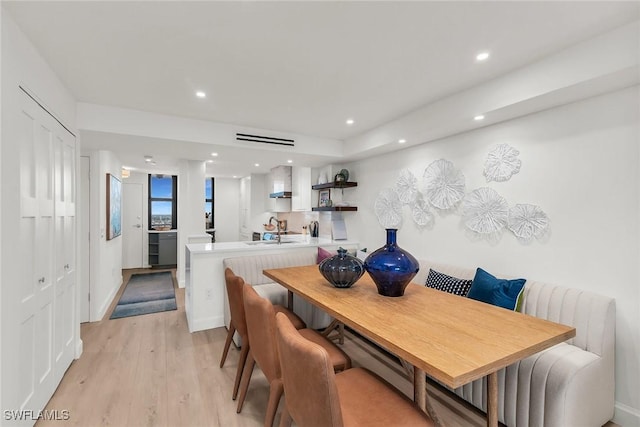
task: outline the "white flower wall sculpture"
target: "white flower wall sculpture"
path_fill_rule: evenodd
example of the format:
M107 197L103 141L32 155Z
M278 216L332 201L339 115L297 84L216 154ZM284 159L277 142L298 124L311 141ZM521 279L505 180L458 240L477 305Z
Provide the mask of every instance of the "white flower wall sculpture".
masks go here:
M404 205L408 206L413 223L420 229L434 226L436 208L441 215L460 215L465 228L488 240L498 239L506 228L522 243L526 244L535 239L541 239L549 230L549 220L545 212L538 206L531 204L518 204L510 208L508 202L494 189L487 187L481 187L467 193L465 175L451 161L441 158L430 163L425 169L421 180L408 169L400 169L394 186L381 189L374 203L374 210L380 224L384 228L398 228L403 224ZM520 153L517 149L506 144L496 145L488 154L484 166L483 173L487 181L504 182L520 171L522 161L518 157Z
M485 160L484 172L487 182L493 181L500 182L510 180L511 176L519 172L521 165L521 160L517 158L519 154L518 150L506 144L500 144L488 154L486 161Z
M463 221L465 226L469 229L477 233L486 235L496 233L502 229L507 225L509 211L508 202L494 190L487 187L483 187L472 191L466 196L463 202Z
M388 229L388 228L395 229L399 228L402 223L402 205L398 196L398 194L394 188L386 188L381 190L376 199L374 205L374 210L380 224L383 228Z
M425 169L423 177L424 183L424 187L423 191L428 201L437 208L442 209L450 209L463 199L465 191L465 178L461 171L455 168L452 162L444 159L440 159L433 162Z
M418 192L417 185L417 179L413 173L407 169L401 170L398 178L396 182L396 190L401 203L406 204L410 204L414 202L416 198Z
M415 224L421 227L426 227L432 225L434 221L434 214L430 211L428 202L420 196L415 199L412 205L412 217Z
M528 204L517 204L509 210L508 227L518 239L525 243L529 242L534 238L540 238L545 234L549 226L549 220L545 212L539 206Z

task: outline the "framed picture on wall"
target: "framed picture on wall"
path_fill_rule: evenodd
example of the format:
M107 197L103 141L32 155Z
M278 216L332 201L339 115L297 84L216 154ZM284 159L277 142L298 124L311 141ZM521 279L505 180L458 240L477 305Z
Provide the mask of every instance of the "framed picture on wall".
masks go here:
M107 232L106 236L107 240L110 240L121 235L122 228L121 225L121 208L122 192L121 181L114 175L107 173L106 176L106 220Z

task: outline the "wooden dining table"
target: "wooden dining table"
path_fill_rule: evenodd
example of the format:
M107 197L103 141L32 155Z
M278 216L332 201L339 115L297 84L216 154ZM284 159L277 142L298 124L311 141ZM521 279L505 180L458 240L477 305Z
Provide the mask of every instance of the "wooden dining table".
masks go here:
M498 394L497 371L513 363L575 336L575 328L433 289L410 282L401 298L380 296L371 277L366 273L350 288L335 288L320 273L317 265L306 266L264 270L263 274L288 289L290 309L293 304L293 293L325 311L339 321L413 365L414 402L437 422L437 415L430 405L426 390L426 374L453 389L487 376L487 426L498 427Z

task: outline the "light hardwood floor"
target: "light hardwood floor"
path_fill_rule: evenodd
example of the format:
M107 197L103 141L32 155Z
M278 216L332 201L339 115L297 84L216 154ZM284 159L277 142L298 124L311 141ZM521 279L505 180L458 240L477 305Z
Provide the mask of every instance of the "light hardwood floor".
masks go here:
M218 368L226 333L225 327L189 334L184 309L184 289L176 289L178 310L113 320L108 317L124 289L123 285L102 322L82 324L81 333L84 347L82 357L74 361L47 406L47 410L69 410L70 419L66 421L38 421L37 427L68 425L91 427L96 426L192 426L257 427L263 425L269 389L265 378L256 367L242 412L236 415L236 402L230 399L239 353L232 345L224 368ZM347 333L343 349L352 357L355 366L364 366L374 371L408 395L412 397L412 385L408 382L402 369L395 361L353 334ZM429 384L429 395L443 425L455 427L486 426L484 414L437 386ZM150 270L125 270L122 275L125 284L133 273L146 272ZM279 422L279 412L275 423Z

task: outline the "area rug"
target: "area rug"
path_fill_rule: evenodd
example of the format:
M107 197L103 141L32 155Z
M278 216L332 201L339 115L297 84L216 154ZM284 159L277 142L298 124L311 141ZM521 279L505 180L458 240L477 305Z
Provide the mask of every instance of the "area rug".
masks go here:
M132 275L117 305L113 311L110 319L114 319L133 316L172 310L177 310L173 280L171 272L155 272L157 273L135 274Z

